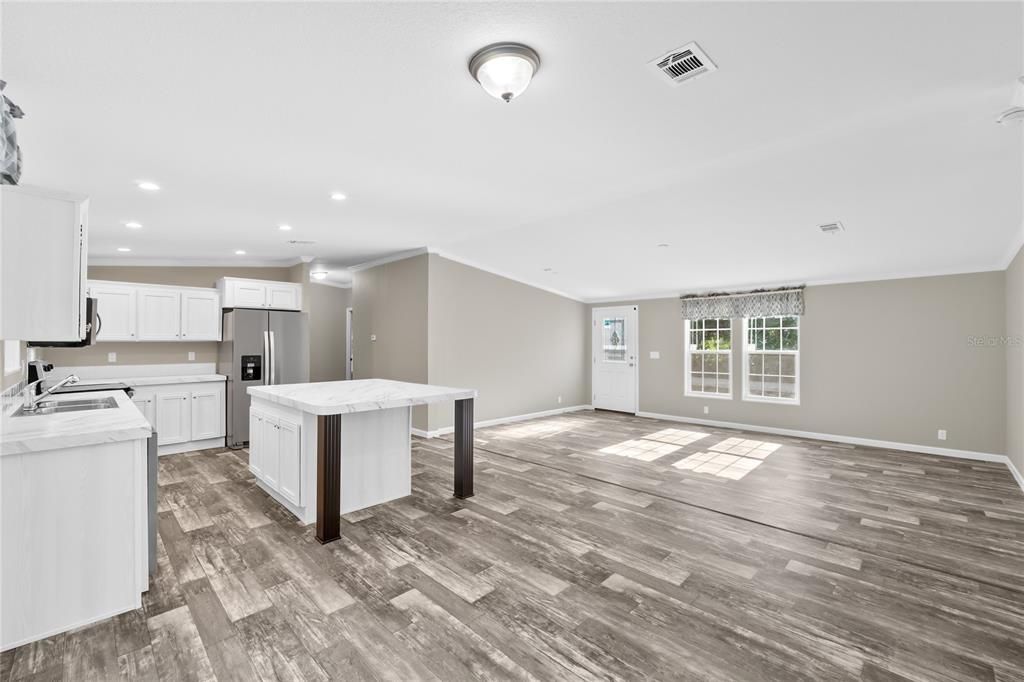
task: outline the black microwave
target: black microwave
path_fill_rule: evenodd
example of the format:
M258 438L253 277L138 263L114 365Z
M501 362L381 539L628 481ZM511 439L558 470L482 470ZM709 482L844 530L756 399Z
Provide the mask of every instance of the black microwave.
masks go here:
M98 299L94 298L86 298L86 314L85 337L79 341L31 341L27 342L27 346L32 347L84 347L93 345L96 341L97 336L100 330L102 321L98 312Z

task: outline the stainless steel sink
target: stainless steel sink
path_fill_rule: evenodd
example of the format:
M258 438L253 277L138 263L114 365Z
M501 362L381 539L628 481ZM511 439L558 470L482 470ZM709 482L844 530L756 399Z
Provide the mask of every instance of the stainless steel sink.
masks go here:
M115 408L119 405L113 396L100 399L53 401L44 401L39 403L36 410L32 412L25 411L23 405L11 416L15 417L44 415Z

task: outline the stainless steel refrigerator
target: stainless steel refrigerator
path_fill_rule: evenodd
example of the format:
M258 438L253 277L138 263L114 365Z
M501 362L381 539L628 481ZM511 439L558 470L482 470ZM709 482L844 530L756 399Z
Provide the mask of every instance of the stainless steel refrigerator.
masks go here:
M219 348L218 372L227 376L226 423L228 445L238 447L249 442L249 417L250 397L245 389L251 386L302 383L309 382L309 353L308 320L306 313L291 311L273 311L237 308L224 311L222 343Z

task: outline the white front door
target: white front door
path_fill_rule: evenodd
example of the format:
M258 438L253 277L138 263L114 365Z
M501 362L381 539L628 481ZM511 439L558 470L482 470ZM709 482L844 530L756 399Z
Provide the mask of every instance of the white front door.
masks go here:
M634 413L638 411L637 387L638 369L637 306L618 306L593 309L592 342L593 357L592 362L592 404L595 408Z

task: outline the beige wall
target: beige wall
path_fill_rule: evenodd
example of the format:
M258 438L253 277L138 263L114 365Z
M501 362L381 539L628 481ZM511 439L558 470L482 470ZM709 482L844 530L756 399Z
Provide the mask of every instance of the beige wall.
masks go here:
M428 372L431 384L478 388L480 394L475 405L475 420L482 420L519 415L589 403L587 354L583 352L587 338L589 307L584 304L431 254L429 258ZM434 430L453 425L453 404L430 405L429 428Z
M304 300L309 311L310 355L310 380L315 382L320 381L336 381L345 379L346 329L346 310L351 304L351 290L321 284L311 283L304 287Z
M1016 255L1005 275L1006 292L1005 296L1006 340L1005 346L1007 387L1006 396L1007 454L1019 471L1024 472L1024 246Z
M997 338L1005 334L1004 272L986 273L809 287L806 292L806 313L801 321L801 405L795 406L752 403L740 400L740 374L733 372L733 400L690 398L683 396L683 327L677 298L638 302L640 343L640 411L695 418L999 454L1006 452L1006 351L1002 345L972 345L969 338ZM740 368L740 346L735 343L733 365ZM867 344L873 336L886 345L885 350ZM937 429L947 429L947 441L936 440ZM661 352L658 360L649 359L650 350ZM739 323L734 321L734 337L739 340Z
M354 274L352 291L354 358L354 378L381 378L423 383L427 383L428 370L427 339L427 311L428 255L419 256L377 266ZM427 414L425 408L415 408L413 415L414 427L427 429ZM371 334L376 336L376 341L370 341Z
M58 366L106 365L109 352L116 352L118 365L187 363L190 350L196 354L194 363L216 362L217 342L197 342L193 343L171 342L105 342L84 348L49 348L41 350L42 357ZM252 267L239 268L225 267L112 266L89 266L88 274L89 279L178 286L214 287L220 277L236 277L282 281L292 281L292 269Z

